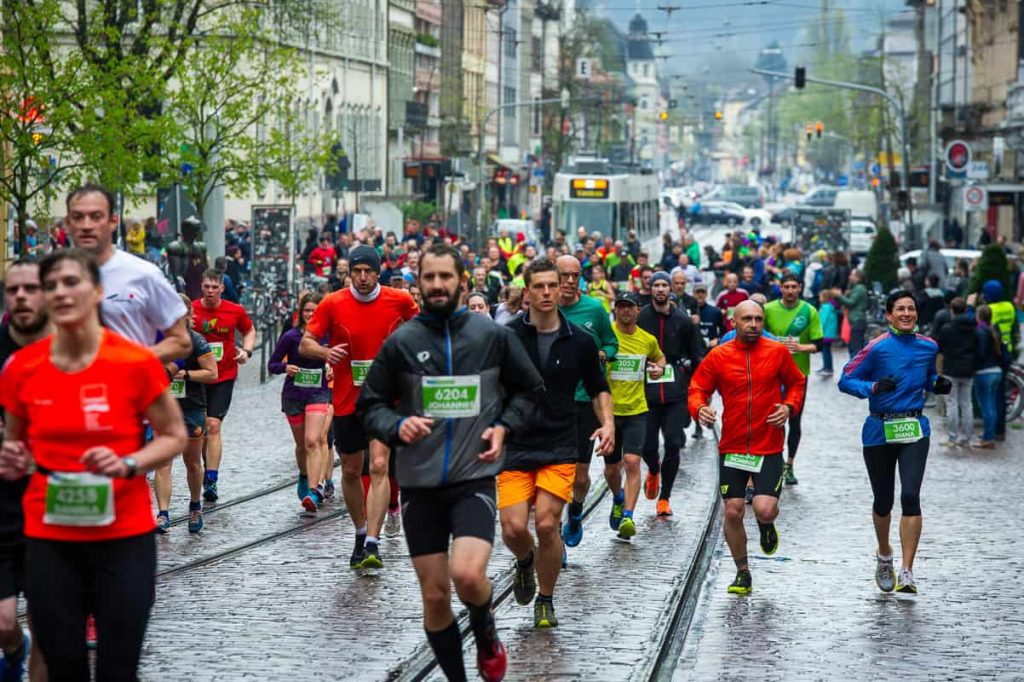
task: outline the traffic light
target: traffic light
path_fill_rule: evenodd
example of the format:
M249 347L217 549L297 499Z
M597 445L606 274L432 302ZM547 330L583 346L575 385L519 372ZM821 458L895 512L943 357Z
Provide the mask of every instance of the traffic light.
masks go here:
M714 119L717 121L721 121L723 118L723 112L721 111L716 110L714 113Z
M795 68L795 87L798 89L803 89L806 84L806 74L805 67L799 66Z
M818 121L815 125L815 130L816 136L819 140L823 136L824 130L824 126L823 122Z
M666 121L669 117L669 115L667 111L661 111L659 114L659 119L662 121Z

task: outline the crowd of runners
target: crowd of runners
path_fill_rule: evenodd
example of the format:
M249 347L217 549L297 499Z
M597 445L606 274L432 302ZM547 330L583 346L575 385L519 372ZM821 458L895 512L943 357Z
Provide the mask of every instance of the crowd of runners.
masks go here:
M462 638L452 607L452 587L469 614L481 676L501 680L509 663L492 614L493 590L487 570L497 531L515 558L514 598L533 607L536 628L557 628L556 585L569 553L584 540L584 508L594 456L604 462L609 536L627 543L637 534L640 495L654 502L655 517L672 516L672 493L688 438L717 438L725 538L738 572L728 591L744 595L753 589L743 517L748 503L757 519L760 549L769 556L779 549L779 500L785 485L798 485L795 466L813 354L830 351L821 373L830 375L839 304L859 331L863 276L855 271L820 300L806 296L802 271L757 256L774 250L755 233L741 237L752 247L732 255L713 285L691 235L666 236L665 256L655 266L634 236L620 244L581 228L573 245L560 233L543 249L503 232L477 253L451 236L409 231L403 241L360 233L333 265L329 284L302 294L289 328L277 339L267 369L282 376L281 411L294 439L298 506L312 516L335 494L334 461L340 457L340 493L353 525L352 570L385 570L392 559L381 552L381 536L404 534L422 593L426 637L447 679L465 679ZM155 589L156 533L169 533L173 458L182 455L189 494L187 532L204 535L203 510L233 484L218 475L226 449L221 436L240 366L251 361L258 334L244 307L225 299L224 272L206 268L195 301L177 292L157 266L116 247L117 219L109 190L88 184L69 194L65 224L75 248L12 264L4 279L6 321L0 331L0 404L6 412L0 462L0 642L4 680L21 679L28 664L33 679L90 680L89 639L96 645L96 679L134 679ZM927 394L948 394L957 383L937 371L942 344L918 332L918 298L902 287L885 298L886 331L853 347L837 388L869 402L862 437L878 544L874 572L880 590L916 593L913 565L921 530L921 488L932 430L923 411ZM1017 342L1016 324L999 313L1001 291L987 285L971 304L974 371L993 375ZM889 533L897 471L901 480L901 569L896 573ZM17 598L26 596L35 647L17 619Z

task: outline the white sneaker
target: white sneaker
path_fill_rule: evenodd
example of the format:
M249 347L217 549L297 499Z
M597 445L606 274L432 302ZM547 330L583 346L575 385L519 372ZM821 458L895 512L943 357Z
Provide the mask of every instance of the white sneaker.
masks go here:
M386 517L384 528L384 535L387 537L395 537L401 533L401 515L399 511L388 511Z
M893 564L893 560L891 557L887 560L883 559L876 554L876 568L875 579L879 589L885 592L892 592L895 587L895 576Z
M900 571L896 587L896 591L903 593L917 594L918 590L911 570L904 567Z

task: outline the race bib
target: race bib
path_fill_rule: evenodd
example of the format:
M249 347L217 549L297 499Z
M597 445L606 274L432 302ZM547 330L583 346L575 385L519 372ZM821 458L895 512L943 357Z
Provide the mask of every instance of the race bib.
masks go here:
M108 477L85 473L68 473L64 474L52 474L47 477L47 484L43 522L49 525L88 527L100 527L110 525L115 520L114 505L113 480Z
M922 431L919 418L902 418L883 421L884 433L886 443L912 443L921 440L922 436Z
M224 355L224 346L223 342L210 342L209 345L213 353L214 357L217 362L221 361Z
M300 368L293 378L293 385L300 388L319 388L322 386L323 368L314 369Z
M373 360L351 360L351 368L354 386L360 386L364 383Z
M467 376L422 377L422 409L424 417L435 418L453 418L474 417L480 415L480 375L465 375Z
M672 383L675 379L674 365L667 364L664 368L664 372L660 378L656 379L651 377L651 368L647 368L647 383L655 384L662 383Z
M617 381L642 381L644 378L644 372L646 364L646 357L642 355L619 354L611 365L609 373L609 379Z
M175 379L171 381L170 388L171 396L177 399L184 399L186 396L186 388L184 379Z
M764 460L762 456L743 454L730 453L724 455L724 466L753 473L760 473Z

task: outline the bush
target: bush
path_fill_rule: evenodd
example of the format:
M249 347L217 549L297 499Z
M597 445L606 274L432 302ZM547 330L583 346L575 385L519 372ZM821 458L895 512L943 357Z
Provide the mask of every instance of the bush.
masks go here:
M969 291L974 292L980 291L985 282L993 279L1002 283L1004 292L1009 294L1008 300L1013 297L1010 287L1009 267L1005 252L1002 247L997 244L989 244L984 249L972 273Z
M880 227L867 255L864 269L866 278L870 289L870 283L877 282L881 284L883 291L889 291L898 284L898 274L899 262L896 241L888 228Z
M404 221L415 220L422 224L428 222L433 214L437 212L436 204L433 202L412 202L401 205L401 209Z
M435 48L439 46L439 39L432 35L428 33L419 33L416 37L417 42L428 47L435 47Z

